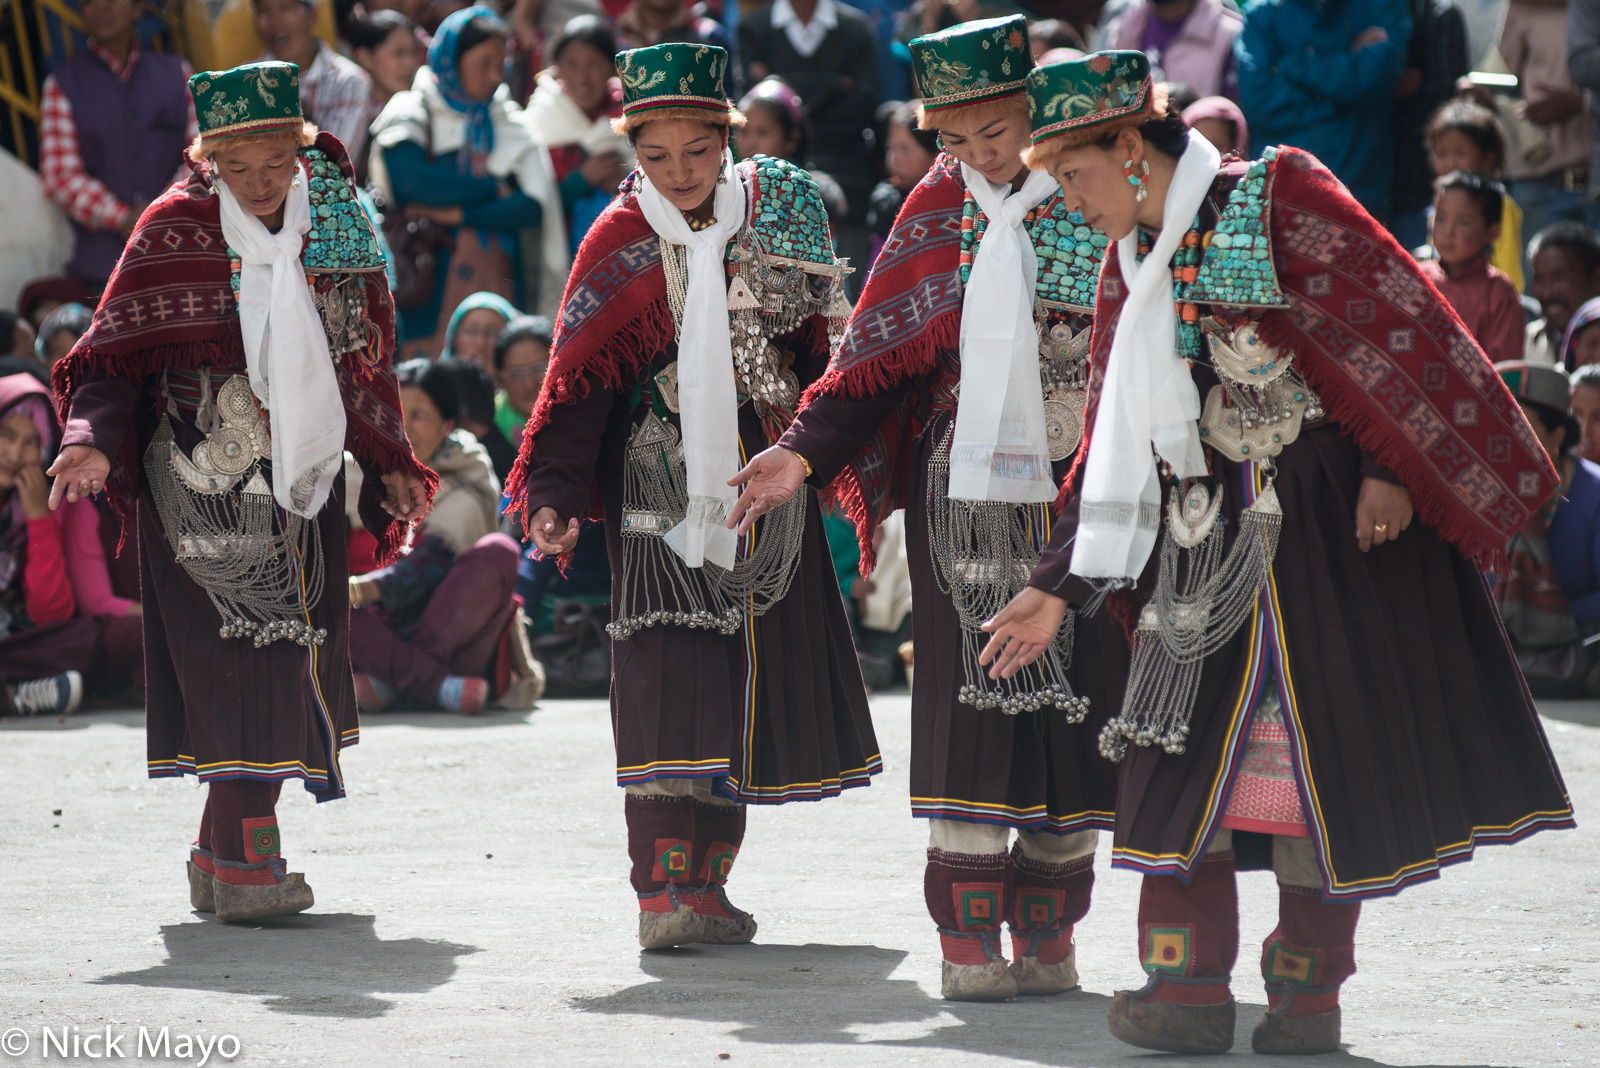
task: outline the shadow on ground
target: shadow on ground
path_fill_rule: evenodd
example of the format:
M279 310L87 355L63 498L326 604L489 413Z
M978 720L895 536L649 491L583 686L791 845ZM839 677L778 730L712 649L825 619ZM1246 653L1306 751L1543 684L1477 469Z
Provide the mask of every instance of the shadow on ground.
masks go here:
M640 967L653 980L605 996L573 999L573 1008L584 1012L636 1015L737 1025L733 1035L742 1041L777 1045L840 1043L951 1050L1023 1060L1053 1066L1140 1062L1155 1057L1164 1066L1217 1065L1216 1057L1191 1058L1138 1051L1111 1038L1105 1027L1108 996L1077 991L1048 998L1025 998L1007 1004L968 1004L928 997L915 981L889 978L908 954L876 946L802 945L697 946L640 954ZM1305 1058L1261 1058L1250 1052L1250 1035L1266 1006L1240 1003L1234 1053L1249 1056L1251 1065L1306 1065ZM1317 1058L1318 1065L1360 1068L1383 1063L1343 1053Z
M306 914L253 924L221 924L210 917L160 928L169 958L165 963L145 970L105 976L96 983L262 996L268 1009L307 1016L370 1018L385 1015L396 1003L373 995L381 993L423 993L449 981L457 969L457 957L481 951L478 947L418 938L383 941L376 936L373 916L348 914Z

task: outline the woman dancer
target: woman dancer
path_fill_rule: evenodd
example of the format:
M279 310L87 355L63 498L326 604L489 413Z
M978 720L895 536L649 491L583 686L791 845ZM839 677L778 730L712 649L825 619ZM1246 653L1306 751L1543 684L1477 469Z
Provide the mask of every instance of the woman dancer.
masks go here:
M1394 893L1472 855L1474 847L1573 823L1570 804L1480 572L1557 486L1555 472L1515 402L1463 325L1406 254L1315 158L1292 148L1269 149L1261 160L1221 164L1216 148L1169 110L1141 52L1106 52L1036 70L1028 79L1034 129L1029 164L1057 176L1069 201L1112 239L1097 296L1086 439L1066 488L1080 503L1071 574L1111 593L1112 612L1136 628L1126 703L1101 737L1106 755L1122 760L1113 863L1143 873L1138 946L1148 983L1116 994L1108 1016L1113 1035L1135 1046L1181 1052L1222 1052L1232 1047L1235 1010L1229 984L1239 940L1235 870L1271 866L1280 888L1278 919L1260 958L1270 1007L1252 1037L1257 1053L1317 1053L1339 1048L1339 987L1354 971L1354 935L1362 900ZM991 657L1004 675L1026 661L1061 609L1028 591L996 621Z
M53 467L52 508L106 489L124 517L137 510L147 676L149 776L196 775L211 786L189 866L191 904L228 922L302 912L314 901L301 873L287 873L274 808L282 782L298 778L320 802L345 796L339 751L359 739L347 641L349 616L341 454L348 448L367 475L360 510L385 562L394 557L431 497L437 479L411 455L392 369L393 311L377 241L356 199L344 146L303 121L294 64L264 62L191 78L201 134L188 152L196 170L147 209L118 264L88 333L53 372L65 443Z
M801 392L825 367L831 330L847 315L822 203L806 172L769 157L735 166L727 150L728 127L743 120L723 94L727 54L717 47L670 44L621 53L617 58L626 96L620 125L638 152L640 167L584 239L564 300L547 376L507 490L539 551L551 556L572 551L582 518L603 515L613 573L611 705L643 947L749 942L757 927L722 891L744 836L746 805L823 798L868 782L881 763L815 500L798 498L740 538L725 525L736 494L731 481L747 456L769 445L788 424Z
M1049 635L1042 663L1010 680L989 680L978 662L984 621L1029 583L1055 591L1065 574L1066 555L1040 560L1053 523L1050 504L1078 438L1096 274L1105 239L1070 212L1053 178L1022 163L1029 130L1023 79L1032 64L1025 21L1019 16L967 23L911 42L923 98L922 126L939 129L945 152L910 194L872 272L835 361L786 435L740 474L751 481L739 508L758 516L787 500L806 481L832 489L856 523L867 561L876 525L895 508L906 507L918 660L913 693L912 812L930 821L925 897L942 942L942 994L954 1000L997 1000L1069 990L1077 985L1072 931L1090 907L1097 828L1110 827L1116 781L1094 745L1099 725L1119 705L1127 655L1121 628L1101 617ZM1015 960L1008 967L999 940L1002 921L1010 925Z

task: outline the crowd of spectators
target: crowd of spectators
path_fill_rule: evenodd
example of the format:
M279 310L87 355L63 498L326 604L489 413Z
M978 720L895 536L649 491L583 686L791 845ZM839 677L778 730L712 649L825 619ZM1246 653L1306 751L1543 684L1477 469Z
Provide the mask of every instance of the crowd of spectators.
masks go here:
M1520 398L1566 476L1566 492L1546 517L1549 562L1584 635L1600 629L1600 446L1600 108L1600 0L1505 0L1494 39L1473 41L1459 0L778 0L490 0L491 9L449 0L249 0L250 26L233 21L194 60L273 58L298 63L307 117L345 142L385 235L399 317L405 408L416 452L443 477L444 494L415 551L395 567L361 573L351 590L359 621L351 639L365 707L404 703L472 711L506 653L499 636L514 615L574 689L603 684L592 631L609 584L602 540L586 536L565 573L530 553L499 518L500 494L548 365L555 313L573 253L635 163L628 141L611 129L622 99L613 56L619 49L678 41L728 47L727 89L750 118L734 139L737 154L782 156L817 174L840 251L855 263L857 290L906 197L939 155L937 138L921 128L906 42L924 32L1021 9L1032 18L1034 56L1043 63L1106 47L1143 49L1190 126L1224 151L1250 158L1274 143L1314 152L1415 257L1493 360L1538 387ZM48 367L76 341L143 207L188 170L179 157L196 128L185 59L142 46L136 0L77 0L85 47L47 68L39 142L39 182L70 219L76 245L60 276L33 283L0 319L0 384L48 380ZM0 450L0 597L23 608L5 617L12 633L53 624L61 603L30 613L25 579L48 549L19 550L11 572L7 546L45 544L27 506L32 475L12 475ZM891 573L867 583L854 573L853 538L838 536L839 564L873 682L892 681L909 610ZM79 516L59 536L75 589L86 569L110 576L89 585L132 595L114 552L95 555ZM109 622L137 612L137 600L79 593L72 616ZM114 640L99 641L90 692L125 684L135 656L104 672ZM94 511L95 545L117 546L116 516ZM1556 410L1553 374L1570 386L1570 404ZM39 426L39 461L47 463L53 428ZM1600 690L1580 643L1581 684Z

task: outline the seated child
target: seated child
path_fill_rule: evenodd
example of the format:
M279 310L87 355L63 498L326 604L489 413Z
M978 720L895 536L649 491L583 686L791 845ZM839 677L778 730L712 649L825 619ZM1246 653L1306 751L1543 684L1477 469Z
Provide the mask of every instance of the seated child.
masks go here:
M1472 101L1457 100L1446 103L1433 114L1425 130L1425 137L1433 172L1440 177L1457 171L1467 171L1498 177L1503 167L1506 151L1506 134L1493 112ZM1489 258L1490 264L1507 275L1520 293L1525 287L1523 268L1522 211L1513 199L1502 190L1501 228Z
M1489 250L1501 233L1501 212L1505 197L1503 186L1482 174L1457 171L1436 181L1432 225L1432 242L1437 258L1420 264L1422 271L1439 289L1493 362L1520 359L1523 350L1526 315L1516 287L1506 273L1489 264Z

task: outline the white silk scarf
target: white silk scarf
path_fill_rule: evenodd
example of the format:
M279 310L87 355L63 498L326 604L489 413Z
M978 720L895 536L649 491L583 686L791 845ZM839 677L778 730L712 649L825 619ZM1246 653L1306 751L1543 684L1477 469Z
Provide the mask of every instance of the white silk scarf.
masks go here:
M665 542L691 567L700 567L708 560L727 570L734 566L738 539L725 525L738 491L727 483L742 467L738 433L738 407L727 299L726 246L742 226L746 212L746 192L729 153L724 152L723 171L727 181L716 186L713 223L702 231L691 230L683 214L641 172L636 195L644 216L660 238L687 249L687 282L678 352L678 393L688 495L686 518L665 535Z
M1163 210L1162 230L1145 260L1139 262L1137 227L1118 242L1118 261L1127 293L1115 329L1086 462L1071 572L1085 578L1131 580L1140 574L1155 544L1160 512L1160 482L1155 456L1165 460L1179 478L1205 475L1207 468L1198 430L1201 400L1187 364L1178 356L1170 261L1179 243L1189 229L1220 167L1220 155L1210 142L1191 131L1170 186Z
M307 175L298 160L299 173L285 197L283 224L275 235L239 202L219 175L214 183L224 238L241 259L238 309L251 388L268 415L272 445L272 488L278 505L304 518L314 518L326 501L342 463L346 431L346 413L322 321L315 307L301 260L303 240L311 225Z
M1026 503L1050 502L1056 496L1044 419L1038 336L1033 313L1038 262L1024 222L1025 215L1060 187L1045 170L1032 171L1020 190L990 182L980 171L962 163L964 181L989 224L977 246L963 299L960 335L960 389L950 451L949 498L963 500Z

